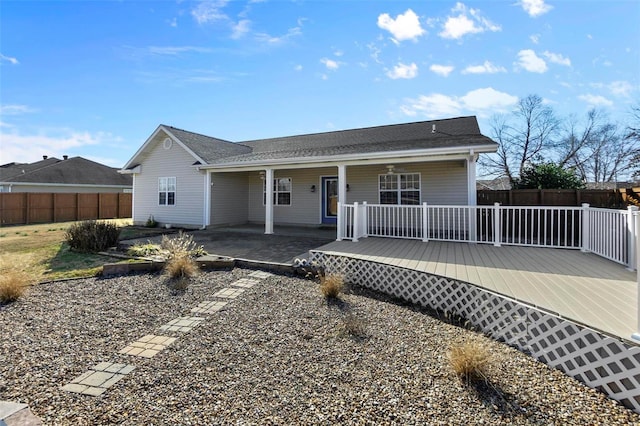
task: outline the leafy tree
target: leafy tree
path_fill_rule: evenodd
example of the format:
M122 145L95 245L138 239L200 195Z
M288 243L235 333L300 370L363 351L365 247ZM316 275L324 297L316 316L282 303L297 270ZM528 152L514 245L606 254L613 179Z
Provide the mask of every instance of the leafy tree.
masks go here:
M514 182L514 189L581 189L585 187L584 183L576 173L574 169L565 169L560 165L553 163L542 163L538 164L530 164L523 167L520 177Z

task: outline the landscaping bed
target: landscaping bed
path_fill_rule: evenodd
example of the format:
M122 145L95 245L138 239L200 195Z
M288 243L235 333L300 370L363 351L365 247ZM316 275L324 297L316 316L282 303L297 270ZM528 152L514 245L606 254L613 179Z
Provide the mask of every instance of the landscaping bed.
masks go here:
M191 309L237 279L247 276L251 270L235 269L231 271L206 272L193 279L185 291L172 290L162 275L150 274L75 280L35 286L16 302L0 307L0 329L6 331L0 343L0 399L27 403L45 424L336 424L638 424L640 417L607 397L505 345L430 316L420 310L366 290L353 288L336 300L324 299L314 281L275 275L260 282L187 334L167 333L178 340L151 359L118 354L121 349L142 336L157 333L160 326L177 317L189 314ZM95 397L65 392L60 388L95 364L105 361L135 365L136 369L102 395ZM449 348L470 340L488 348L492 356L486 380L467 383L454 374L449 359Z

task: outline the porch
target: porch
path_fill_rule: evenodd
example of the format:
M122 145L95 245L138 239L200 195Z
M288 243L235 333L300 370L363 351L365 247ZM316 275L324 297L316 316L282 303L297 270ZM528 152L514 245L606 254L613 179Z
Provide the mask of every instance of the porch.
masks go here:
M636 331L636 274L621 265L593 254L574 250L515 246L507 247L497 247L492 245L439 241L425 242L405 239L368 237L361 239L355 244L349 241L335 241L312 250L333 256L341 256L413 270L469 283L506 297L578 323L632 343L631 336Z

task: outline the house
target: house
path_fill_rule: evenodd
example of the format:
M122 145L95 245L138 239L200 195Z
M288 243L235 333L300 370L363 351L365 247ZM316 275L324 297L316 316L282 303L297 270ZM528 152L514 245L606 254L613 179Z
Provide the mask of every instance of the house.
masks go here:
M142 224L151 216L160 223L186 227L224 226L247 223L264 223L265 233L272 234L274 225L318 226L335 224L340 213L338 203L366 202L376 204L414 205L423 203L447 205L476 205L476 161L480 153L496 152L498 144L480 133L476 117L465 117L239 142L231 142L161 124L119 172L133 175L133 223Z
M32 163L11 163L0 165L0 192L14 192L65 193L101 193L130 192L132 188L132 177L118 173L118 169L114 168L80 157L69 157L65 155L62 160L54 157L43 156L42 160Z

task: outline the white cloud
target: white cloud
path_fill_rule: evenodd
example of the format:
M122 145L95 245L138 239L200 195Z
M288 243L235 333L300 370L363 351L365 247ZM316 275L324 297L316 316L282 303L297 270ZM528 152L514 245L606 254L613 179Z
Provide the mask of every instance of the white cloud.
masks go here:
M12 65L16 65L20 63L19 62L15 57L12 57L6 56L0 53L0 63L5 61L11 63Z
M454 70L454 66L446 65L432 64L429 69L434 73L445 77L446 77Z
M529 72L542 73L546 72L548 68L546 63L543 58L538 57L534 51L529 49L525 49L518 52L518 61L516 64L517 67L524 69Z
M183 53L191 52L202 53L207 53L212 51L212 49L208 48L193 46L148 46L147 49L148 53L156 55L162 55L175 56L179 55Z
M168 26L174 27L174 28L178 26L177 21L177 17L176 19L175 17L170 20L167 20L167 23L170 25Z
M197 22L202 25L202 24L213 23L219 21L227 20L228 18L226 14L222 10L228 2L228 0L209 0L207 1L201 1L191 12L192 15Z
M416 41L419 36L424 35L425 31L421 26L418 16L409 8L404 14L400 14L394 19L387 13L380 14L377 21L377 25L382 29L389 31L392 35L394 40L399 42L405 40L411 40Z
M281 44L285 42L294 37L301 35L302 33L301 27L293 27L288 29L287 33L283 35L279 36L272 36L266 33L259 33L255 36L257 41L273 45Z
M416 64L412 63L408 65L401 63L397 64L399 65L394 66L393 70L387 72L387 76L392 79L411 79L416 77L418 73L418 68Z
M345 53L341 50L336 50L334 53L334 55L338 57L342 57L344 54Z
M327 69L332 70L336 70L340 67L340 63L336 61L327 58L323 58L319 60L321 61L320 62L325 65Z
M554 7L547 4L542 0L523 0L519 3L527 14L532 17L536 17L544 14L550 11Z
M242 19L234 25L232 27L232 31L231 38L233 39L237 39L241 38L250 31L251 21L247 19Z
M12 104L5 104L0 106L0 115L18 115L37 111L26 105Z
M474 65L466 67L462 72L464 74L491 74L503 72L508 71L503 67L494 65L490 61L486 61L480 65Z
M481 15L478 9L469 8L459 1L451 11L451 15L447 17L439 36L446 39L460 39L466 35L480 33L487 31L496 32L501 31L501 27L493 23Z
M541 35L539 34L533 34L529 36L529 40L530 39L532 43L537 44L539 43Z
M565 58L562 54L553 53L548 51L544 51L543 54L550 62L566 66L571 66L571 62L569 58Z
M0 152L0 164L11 162L34 162L42 159L42 155L54 156L59 158L63 155L71 155L71 150L77 149L82 147L120 142L120 138L115 137L109 133L101 132L94 133L86 132L81 132L69 129L46 130L47 134L40 132L37 134L22 134L18 131L0 132L0 139L2 142L2 149Z
M470 91L461 97L441 94L421 95L414 99L406 99L404 104L400 108L403 113L409 116L423 116L429 119L448 117L459 115L464 111L481 116L489 116L497 112L505 112L511 109L518 101L518 97L488 87Z
M634 86L626 81L614 81L608 85L608 87L612 94L619 96L631 97Z
M591 106L595 107L604 106L613 106L613 102L608 99L604 97L599 95L586 94L578 96L578 100L579 99L587 103Z
M303 67L303 66L299 64L295 66L294 69L296 71L302 71Z

